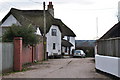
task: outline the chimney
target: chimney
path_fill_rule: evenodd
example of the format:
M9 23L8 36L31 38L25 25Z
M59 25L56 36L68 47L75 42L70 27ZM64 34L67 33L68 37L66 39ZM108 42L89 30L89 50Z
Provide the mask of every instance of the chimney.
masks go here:
M54 9L52 3L53 2L49 2L48 8L47 9L52 16L54 17Z

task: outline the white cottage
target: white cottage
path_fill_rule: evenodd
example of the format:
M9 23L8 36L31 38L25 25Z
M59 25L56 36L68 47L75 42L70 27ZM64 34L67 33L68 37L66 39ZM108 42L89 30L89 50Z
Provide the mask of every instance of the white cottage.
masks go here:
M65 45L62 46L62 51L64 54L65 55L72 55L74 50L75 50L75 37L73 36L64 36L63 41L63 42L63 44L68 42L68 45L67 43L65 47ZM68 41L66 42L64 42L64 41Z
M48 9L46 11L46 36L47 40L46 40L47 42L46 47L46 51L48 54L48 56L59 55L61 55L62 51L63 51L62 48L64 44L62 45L63 38L66 36L69 36L70 37L70 41L65 41L70 44L72 45L68 47L70 48L69 52L71 53L72 49L75 49L75 36L76 36L73 31L69 28L59 19L54 18L54 9L52 3L53 2L49 2ZM21 10L13 8L12 8L7 15L3 18L1 22L2 22L1 26L4 32L4 29L9 27L13 24L19 25L23 26L21 25L26 25L26 26L31 24L32 26L36 28L37 32L35 33L43 36L44 31L43 20L44 22L43 14L43 10ZM74 47L71 47L72 46Z
M52 25L48 33L46 35L47 39L46 43L47 41L47 48L48 56L54 56L52 55L59 56L61 55L61 32L58 26L54 25Z

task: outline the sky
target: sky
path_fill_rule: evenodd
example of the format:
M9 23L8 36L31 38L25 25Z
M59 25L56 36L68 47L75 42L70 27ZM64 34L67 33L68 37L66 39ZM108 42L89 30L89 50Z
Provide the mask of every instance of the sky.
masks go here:
M77 37L76 36L76 40L95 40L99 38L103 35L118 22L117 16L118 14L118 2L119 0L0 0L0 22L4 16L8 13L11 8L14 8L26 10L42 10L43 8L43 1L45 1L46 5L48 5L49 1L52 1L54 6L54 12L55 18L58 18L62 20L69 28L73 30ZM46 7L47 10L47 6Z

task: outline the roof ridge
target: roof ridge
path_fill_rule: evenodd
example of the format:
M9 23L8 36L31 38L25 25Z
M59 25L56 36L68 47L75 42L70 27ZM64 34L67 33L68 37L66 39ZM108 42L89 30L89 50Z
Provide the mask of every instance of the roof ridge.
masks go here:
M43 33L43 11L44 10L22 10L14 8L11 8L11 9L6 16L2 19L2 23L11 15L13 15L18 21L18 23L19 21L21 25L25 24L26 25L31 23L31 24L35 25L36 28L36 24L39 28L40 26L41 33ZM58 25L58 27L59 27L61 31L63 36L71 36L75 37L76 36L72 30L63 23L61 19L55 18L50 14L48 10L46 10L46 18L47 16L46 21L47 23L46 24L47 28L46 26L47 30L46 28L47 32L48 32L52 24L53 25ZM42 11L41 13L40 11L41 11Z

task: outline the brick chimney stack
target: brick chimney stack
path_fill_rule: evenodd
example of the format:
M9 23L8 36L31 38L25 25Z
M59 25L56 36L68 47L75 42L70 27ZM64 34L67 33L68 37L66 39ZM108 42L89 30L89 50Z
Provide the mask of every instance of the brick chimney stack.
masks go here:
M47 9L52 16L54 17L54 9L52 3L53 2L49 2L48 8Z

